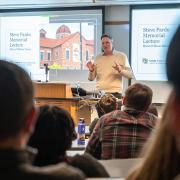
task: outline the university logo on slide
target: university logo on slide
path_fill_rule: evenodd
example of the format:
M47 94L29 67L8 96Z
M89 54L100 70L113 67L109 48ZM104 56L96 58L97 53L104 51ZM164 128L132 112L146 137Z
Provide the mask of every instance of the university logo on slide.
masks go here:
M143 58L142 61L144 64L148 64L148 59L147 58Z

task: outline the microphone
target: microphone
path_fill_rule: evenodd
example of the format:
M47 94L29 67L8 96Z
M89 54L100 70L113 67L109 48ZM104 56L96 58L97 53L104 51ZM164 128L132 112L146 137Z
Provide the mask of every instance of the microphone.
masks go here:
M78 81L76 84L77 91L77 95L80 96L79 90L80 86L80 83Z
M87 91L84 89L80 87L80 83L78 82L76 83L74 88L71 88L73 96L86 96L87 95Z

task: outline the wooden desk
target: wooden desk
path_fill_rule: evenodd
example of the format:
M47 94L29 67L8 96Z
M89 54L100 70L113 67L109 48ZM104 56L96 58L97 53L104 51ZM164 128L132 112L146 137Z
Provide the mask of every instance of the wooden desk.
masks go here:
M86 125L89 125L91 121L91 108L88 106L83 106L83 108L79 109L79 103L81 99L79 98L74 98L72 95L71 88L69 84L63 83L56 83L50 82L44 83L34 82L35 96L34 94L35 105L39 106L47 104L55 105L62 108L66 109L70 113L74 120L75 125L76 127L78 123L78 119L82 117L85 118Z

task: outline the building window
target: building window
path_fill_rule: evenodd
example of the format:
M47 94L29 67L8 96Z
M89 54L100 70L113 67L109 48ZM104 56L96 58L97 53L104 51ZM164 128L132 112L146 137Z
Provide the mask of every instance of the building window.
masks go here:
M86 50L86 61L90 60L89 59L89 52L90 51Z
M40 60L44 60L44 52L40 52Z
M51 59L51 52L48 52L48 61L52 60Z
M66 61L69 61L70 59L70 50L68 49L66 49Z
M78 43L73 43L73 59L72 57L73 61L73 62L77 62L78 64L80 61L80 47Z

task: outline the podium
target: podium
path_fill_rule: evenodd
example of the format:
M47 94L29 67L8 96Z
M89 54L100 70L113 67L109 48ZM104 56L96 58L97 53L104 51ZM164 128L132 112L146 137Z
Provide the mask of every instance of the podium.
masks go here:
M76 127L78 123L78 119L81 117L85 118L86 125L89 125L91 121L91 108L89 107L84 107L81 109L78 108L80 100L80 98L73 98L70 85L65 83L47 82L41 83L43 82L34 82L34 91L35 91L34 95L35 105L39 106L48 104L49 105L55 105L62 108L66 109L71 115L73 118Z

